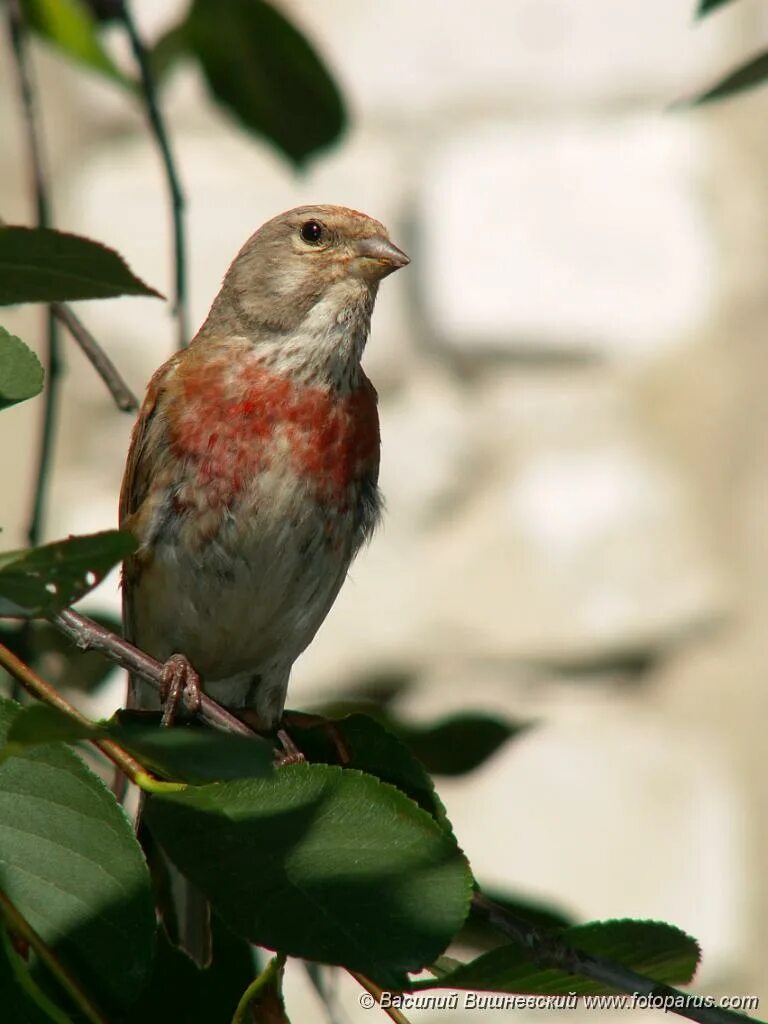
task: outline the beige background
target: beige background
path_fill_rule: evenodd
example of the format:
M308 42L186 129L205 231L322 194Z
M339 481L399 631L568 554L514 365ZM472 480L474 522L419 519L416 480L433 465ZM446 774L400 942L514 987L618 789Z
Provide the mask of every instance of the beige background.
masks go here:
M300 176L212 108L193 69L177 72L164 98L188 197L193 323L201 322L230 258L251 230L277 211L304 201L343 202L384 220L414 263L382 287L366 362L381 395L386 523L363 556L315 644L296 668L289 704L300 707L351 682L395 670L417 681L402 710L425 721L451 709L488 707L538 724L471 777L439 783L440 792L479 878L559 904L582 919L629 915L672 920L698 937L706 951L697 986L708 994L759 994L768 1015L768 913L765 728L768 705L768 539L766 535L768 316L768 146L765 92L704 112L669 111L672 101L694 91L768 40L768 16L760 0L743 0L695 27L691 0L386 0L295 0L286 6L326 53L347 91L355 122L345 142ZM164 185L140 118L118 91L39 51L58 226L113 243L146 281L170 292L169 241ZM118 414L81 354L66 340L68 363L48 536L112 527L131 419ZM138 391L171 350L173 333L167 307L154 300L81 304L80 312ZM5 547L23 544L39 401L4 414L0 423L0 520ZM30 222L21 133L8 60L0 62L0 215L10 222ZM170 23L180 4L144 0L135 6L147 33ZM39 339L40 311L7 311L1 321L33 345ZM296 1019L308 1019L314 998L298 968L288 976ZM349 1021L372 1019L344 981L341 998ZM111 578L87 604L117 607L117 583ZM117 679L97 708L108 712L120 700Z

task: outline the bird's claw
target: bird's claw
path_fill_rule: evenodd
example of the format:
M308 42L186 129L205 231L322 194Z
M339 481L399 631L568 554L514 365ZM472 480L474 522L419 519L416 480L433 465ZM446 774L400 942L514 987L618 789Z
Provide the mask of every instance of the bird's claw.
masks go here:
M163 666L160 684L160 695L163 706L161 726L165 727L172 725L182 701L189 714L196 715L200 709L202 689L199 675L184 655L174 654L166 660Z

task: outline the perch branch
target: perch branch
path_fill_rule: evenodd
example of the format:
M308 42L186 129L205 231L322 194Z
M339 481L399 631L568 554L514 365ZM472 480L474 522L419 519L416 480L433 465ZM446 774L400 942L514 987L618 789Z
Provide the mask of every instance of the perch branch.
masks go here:
M156 660L92 620L68 608L52 617L50 621L76 644L81 650L97 650L128 671L139 676L160 691L163 665ZM255 735L248 726L207 695L202 694L199 717L210 725L232 732L251 737Z

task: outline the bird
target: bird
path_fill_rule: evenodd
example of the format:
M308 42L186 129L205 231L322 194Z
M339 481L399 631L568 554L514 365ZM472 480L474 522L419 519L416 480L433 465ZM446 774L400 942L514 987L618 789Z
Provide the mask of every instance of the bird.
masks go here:
M198 673L202 691L230 709L246 708L263 730L276 729L281 719L292 665L314 637L338 595L354 556L374 531L383 507L378 486L380 438L376 391L360 365L380 280L410 262L380 222L344 206L312 205L289 210L268 221L247 240L231 264L207 317L190 344L167 360L152 377L133 431L120 496L120 526L135 536L139 547L124 563L122 583L124 636L168 667L169 678L186 662ZM129 706L157 707L157 694L146 684L132 678Z
M361 366L380 280L410 262L379 221L351 209L330 205L308 205L284 212L265 223L245 242L227 271L208 315L189 345L172 356L153 374L133 430L120 494L119 523L136 538L137 548L124 562L122 575L123 631L127 639L163 664L162 697L143 680L129 678L129 708L156 709L185 687L187 709L197 709L201 691L267 732L280 726L292 665L313 639L334 602L357 552L371 538L382 511L379 483L380 437L376 390ZM176 878L179 945L202 967L211 959L206 902Z

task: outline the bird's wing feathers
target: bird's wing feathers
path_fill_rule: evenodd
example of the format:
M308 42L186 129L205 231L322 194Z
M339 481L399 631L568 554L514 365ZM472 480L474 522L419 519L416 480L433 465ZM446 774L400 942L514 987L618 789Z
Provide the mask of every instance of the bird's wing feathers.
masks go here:
M168 377L175 369L179 353L160 367L151 380L137 420L134 426L120 493L119 508L119 528L133 532L141 544L144 540L142 525L142 507L149 492L152 472L151 460L145 458L150 430L153 425ZM135 640L134 620L132 607L134 586L141 572L143 557L140 549L136 554L125 560L122 573L123 629L126 639Z

